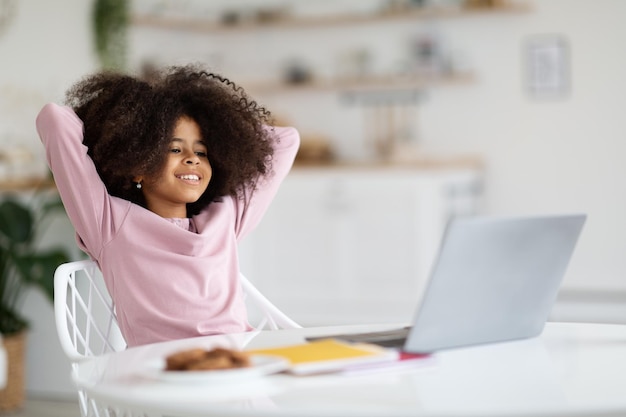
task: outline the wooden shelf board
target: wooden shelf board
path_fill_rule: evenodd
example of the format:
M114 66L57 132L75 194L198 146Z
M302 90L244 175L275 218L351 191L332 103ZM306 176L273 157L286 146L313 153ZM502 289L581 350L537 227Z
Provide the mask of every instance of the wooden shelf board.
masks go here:
M476 80L475 74L470 73L459 74L424 76L391 76L328 80L314 80L309 82L294 84L279 82L270 82L264 83L258 82L244 83L238 83L252 94L264 94L292 92L312 92L316 91L323 92L356 92L379 91L418 90L434 86L459 85L470 84Z
M365 170L370 171L383 170L387 171L392 170L431 170L454 169L470 169L479 171L483 169L485 164L483 158L475 155L443 156L427 156L426 155L404 160L384 159L368 161L328 161L324 162L308 161L296 161L292 170L349 170L360 171Z
M43 177L33 177L31 178L22 178L6 179L0 180L0 192L23 191L28 191L55 189L56 185L52 179Z
M397 12L388 12L376 14L361 14L306 18L302 17L282 18L265 22L257 22L253 21L230 24L224 24L194 17L172 17L144 14L137 14L132 17L132 24L138 27L150 27L160 29L180 30L194 32L228 32L273 29L289 29L320 28L347 25L376 23L390 21L442 18L452 18L476 15L510 13L525 13L531 10L530 5L526 2L516 1L500 7L480 8L438 7L428 7L411 9Z

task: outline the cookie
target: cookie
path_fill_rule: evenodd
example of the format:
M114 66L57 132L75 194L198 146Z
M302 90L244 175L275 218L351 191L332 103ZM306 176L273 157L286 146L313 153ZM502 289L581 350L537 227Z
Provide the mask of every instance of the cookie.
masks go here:
M183 351L177 352L166 357L166 370L175 371L219 370L246 367L250 366L250 360L247 354L243 352L222 348L217 348L210 350L196 348Z

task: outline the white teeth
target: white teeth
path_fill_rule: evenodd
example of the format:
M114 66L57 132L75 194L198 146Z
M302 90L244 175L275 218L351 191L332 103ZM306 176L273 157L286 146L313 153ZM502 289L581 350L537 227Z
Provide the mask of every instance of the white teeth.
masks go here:
M199 180L199 176L195 175L182 175L178 177L184 180Z

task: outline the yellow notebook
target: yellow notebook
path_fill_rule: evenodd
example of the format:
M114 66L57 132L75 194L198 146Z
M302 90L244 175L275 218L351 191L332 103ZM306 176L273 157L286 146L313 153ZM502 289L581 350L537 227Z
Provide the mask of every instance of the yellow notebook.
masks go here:
M290 363L289 372L296 374L308 374L330 372L342 370L353 366L372 363L397 360L399 355L397 351L382 348L378 346L366 344L353 344L331 339L323 339L307 343L274 348L255 350L249 351L249 353L279 356L286 358Z

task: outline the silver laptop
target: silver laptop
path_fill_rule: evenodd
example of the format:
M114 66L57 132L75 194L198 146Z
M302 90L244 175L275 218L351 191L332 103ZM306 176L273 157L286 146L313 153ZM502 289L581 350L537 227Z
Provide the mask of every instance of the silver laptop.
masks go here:
M384 346L398 347L407 352L424 353L450 348L534 337L540 334L550 313L569 262L586 219L586 214L533 217L502 218L486 217L460 218L451 221L446 228L439 253L412 325L396 331L341 336L352 341L377 343Z

